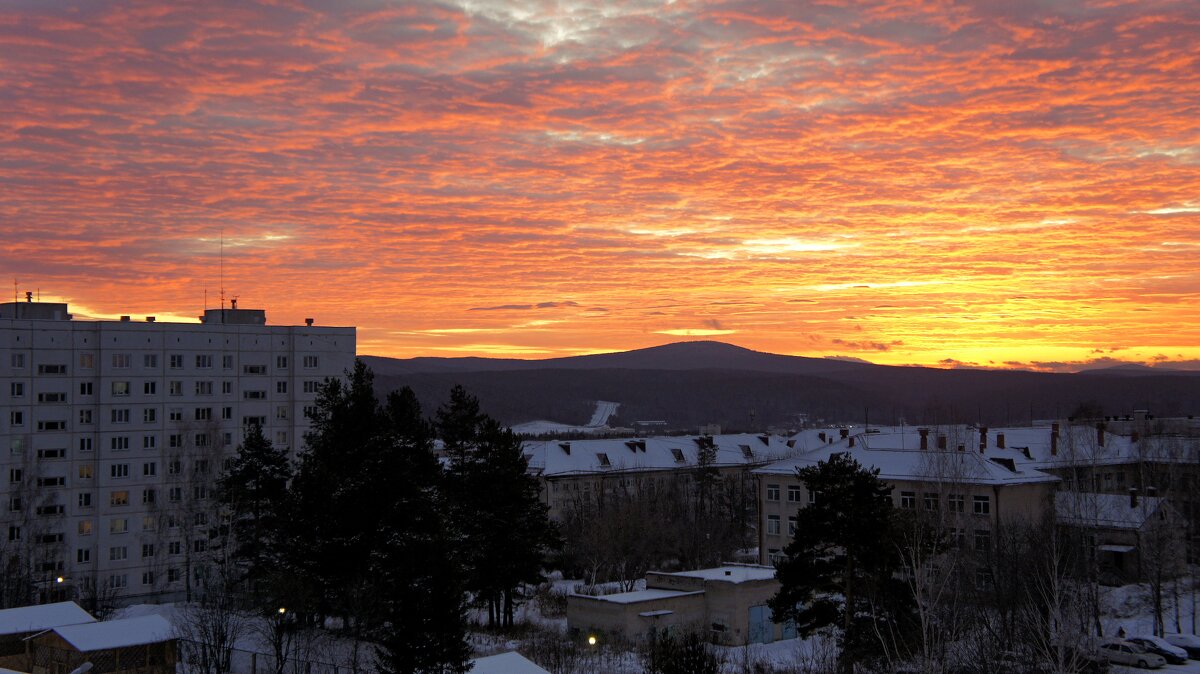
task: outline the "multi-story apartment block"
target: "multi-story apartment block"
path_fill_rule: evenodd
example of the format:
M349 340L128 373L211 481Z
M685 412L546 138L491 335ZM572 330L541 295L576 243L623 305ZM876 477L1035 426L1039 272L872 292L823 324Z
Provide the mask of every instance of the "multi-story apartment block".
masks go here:
M199 579L203 558L219 528L220 513L213 498L216 481L249 426L259 426L273 443L294 453L300 449L319 385L328 377L340 377L354 365L356 332L352 327L266 325L265 311L233 308L206 311L199 324L140 321L73 321L66 304L31 302L0 304L0 521L0 559L5 565L9 594L118 602L186 596Z

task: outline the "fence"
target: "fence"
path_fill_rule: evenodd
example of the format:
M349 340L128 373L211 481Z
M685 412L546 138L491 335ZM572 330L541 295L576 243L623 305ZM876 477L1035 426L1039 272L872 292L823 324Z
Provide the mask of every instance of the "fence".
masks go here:
M206 643L187 639L178 639L179 660L185 674L376 674L369 661L357 664L348 663L337 663L304 657L285 657L281 665L273 654L234 648L218 649ZM373 660L371 653L366 653L363 660ZM319 647L303 650L321 652Z

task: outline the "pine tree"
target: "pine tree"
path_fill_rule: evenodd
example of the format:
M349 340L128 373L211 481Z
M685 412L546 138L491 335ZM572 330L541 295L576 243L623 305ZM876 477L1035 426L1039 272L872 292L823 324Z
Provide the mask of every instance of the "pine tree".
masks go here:
M259 595L259 586L265 578L279 571L280 532L284 515L281 509L287 499L287 486L292 474L292 468L285 450L274 448L258 426L254 425L248 430L231 463L218 481L218 491L221 502L229 510L231 532L234 543L232 558L241 571L241 580L255 596Z
M848 454L833 454L830 459L796 472L816 501L797 511L796 535L776 569L781 588L769 603L776 621L794 620L799 634L807 636L824 627L834 626L842 628L842 670L849 671L855 660L873 654L879 645L870 636L869 619L894 623L903 620L905 609L897 598L903 594L903 588L894 577L898 562L893 539L891 489L878 478L878 471L864 468Z
M450 402L438 410L438 430L451 461L446 476L450 509L467 575L467 589L475 595L477 602L488 605L490 625L513 626L516 600L514 594L520 584L540 582L548 554L558 543L557 533L548 517L548 506L541 502L539 482L528 471L528 462L522 451L521 441L514 433L480 411L478 400L457 386L451 392Z

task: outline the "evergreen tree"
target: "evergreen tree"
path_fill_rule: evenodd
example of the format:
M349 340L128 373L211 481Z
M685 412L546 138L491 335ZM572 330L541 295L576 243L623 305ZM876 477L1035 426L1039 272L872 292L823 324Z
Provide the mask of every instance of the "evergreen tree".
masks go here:
M878 478L878 471L864 468L848 454L836 454L814 466L798 469L797 474L816 501L797 511L796 535L776 569L781 588L769 603L777 623L792 619L801 635L807 636L824 627L840 627L842 638L841 669L851 671L854 661L876 655L880 644L870 636L883 621L888 632L894 632L897 623L904 621L903 586L894 578L899 562L892 540L892 514L891 489Z
M279 570L280 532L284 515L281 509L287 498L287 486L292 474L292 468L285 450L274 448L258 426L254 425L248 430L229 467L218 480L218 492L221 502L229 510L231 534L234 545L232 558L240 571L240 579L257 597L263 579L275 573Z
M455 547L446 534L447 528L441 469L432 451L433 435L430 425L421 417L419 405L411 389L405 388L389 396L383 417L387 451L374 454L369 469L376 483L372 488L387 494L387 503L380 503L378 526L379 544L372 557L373 578L381 600L381 624L376 633L378 665L381 671L398 674L455 674L468 671L471 651L466 639L466 604L459 566L453 563Z
M548 553L559 544L557 533L548 517L548 507L540 500L540 487L535 477L528 473L528 462L522 451L522 442L514 433L480 411L478 400L457 386L452 390L450 402L438 410L438 430L450 459L446 480L450 507L466 569L467 589L474 594L478 602L489 606L489 625L513 626L516 599L514 593L520 584L541 582Z

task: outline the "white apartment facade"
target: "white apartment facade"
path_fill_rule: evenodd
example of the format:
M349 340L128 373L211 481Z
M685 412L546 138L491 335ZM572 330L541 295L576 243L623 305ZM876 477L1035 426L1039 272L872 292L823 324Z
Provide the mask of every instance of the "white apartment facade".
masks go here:
M220 526L213 492L218 476L250 425L259 425L275 446L299 452L319 385L328 377L341 377L354 365L356 328L313 326L269 326L263 310L233 309L207 310L200 324L141 321L73 321L65 304L25 302L0 305L0 561L26 576L15 581L30 584L34 598L78 598L84 602L125 603L187 596L196 583L208 549Z

